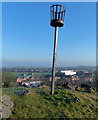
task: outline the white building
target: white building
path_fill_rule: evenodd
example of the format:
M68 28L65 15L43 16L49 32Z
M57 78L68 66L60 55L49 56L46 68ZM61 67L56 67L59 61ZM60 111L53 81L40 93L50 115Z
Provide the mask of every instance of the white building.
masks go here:
M77 73L73 70L62 70L61 73L65 73L65 75L75 75Z

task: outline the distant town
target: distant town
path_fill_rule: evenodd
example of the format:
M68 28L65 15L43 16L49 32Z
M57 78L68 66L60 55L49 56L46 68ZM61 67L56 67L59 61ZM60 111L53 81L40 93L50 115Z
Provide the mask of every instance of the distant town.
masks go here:
M75 87L79 86L80 88L81 84L88 84L93 87L96 87L96 78L95 80L96 72L96 67L84 66L79 66L77 67L58 67L56 70L55 84L56 86L57 87L61 85L63 85L67 83L67 85L69 85L71 89L75 89ZM12 75L16 75L15 76L17 87L42 87L46 85L47 86L51 86L52 75L51 68L3 68L2 71L5 72L10 72L14 74ZM4 85L4 83L1 84Z

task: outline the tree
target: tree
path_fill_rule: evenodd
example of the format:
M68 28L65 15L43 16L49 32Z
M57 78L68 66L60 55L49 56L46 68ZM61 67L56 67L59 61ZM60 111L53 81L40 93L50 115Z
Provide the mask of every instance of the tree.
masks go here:
M3 72L2 75L2 79L3 87L14 87L12 86L16 84L13 83L17 82L15 80L15 78L12 73L8 72Z

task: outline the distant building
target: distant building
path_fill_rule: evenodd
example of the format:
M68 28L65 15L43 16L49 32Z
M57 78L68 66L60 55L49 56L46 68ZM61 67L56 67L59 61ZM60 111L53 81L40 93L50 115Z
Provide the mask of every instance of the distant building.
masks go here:
M23 78L18 77L17 79L17 83L20 82L27 80L24 76Z
M30 87L36 87L41 86L44 81L34 81L34 77L33 73L29 73L31 74L21 74L20 77L18 77L16 81L19 86L22 86L27 87L25 86Z
M72 70L62 70L61 73L64 73L66 75L72 75L70 76L75 75L76 75L76 71Z
M16 83L22 82L26 80L34 80L34 76L33 73L31 74L26 74L28 75L24 74L21 74L20 77L18 77L16 81L18 82Z
M21 80L23 81L19 81L18 84L21 86L30 86L28 87L32 86L36 87L41 86L44 81L33 81L25 80Z
M42 81L33 81L28 84L31 86L37 86L42 84L44 82Z
M71 80L75 81L80 80L78 76L76 75L74 76L73 77L72 75Z
M57 80L61 79L61 77L55 77L55 80ZM49 78L51 82L52 78L52 77Z
M29 82L22 82L22 85L24 85L28 86L29 84Z

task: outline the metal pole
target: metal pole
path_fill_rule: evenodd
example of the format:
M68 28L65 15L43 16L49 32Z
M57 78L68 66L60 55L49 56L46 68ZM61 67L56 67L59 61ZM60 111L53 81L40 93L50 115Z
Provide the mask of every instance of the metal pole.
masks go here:
M54 40L54 46L53 59L52 71L52 75L51 88L51 95L54 95L54 88L55 84L53 83L55 83L55 79L56 67L56 60L57 48L58 34L58 27L55 27L55 31Z

